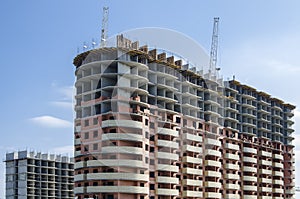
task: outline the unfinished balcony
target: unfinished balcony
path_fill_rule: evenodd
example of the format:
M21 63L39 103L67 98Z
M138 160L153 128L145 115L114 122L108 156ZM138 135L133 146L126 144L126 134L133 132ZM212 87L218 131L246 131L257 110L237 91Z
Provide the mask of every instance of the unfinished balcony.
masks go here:
M257 167L244 166L243 169L244 172L248 172L257 173Z
M179 194L179 190L175 189L159 188L157 190L156 188L156 193L157 195L168 196L178 196Z
M205 192L205 198L212 198L221 199L222 198L222 194L221 193L211 192Z
M244 162L247 162L256 164L257 162L257 158L249 157L244 156L243 159Z
M241 199L241 196L238 194L229 194L231 193L225 195L225 199Z
M243 152L246 153L257 154L257 149L248 147L243 147Z
M236 180L240 180L240 177L242 177L238 174L230 173L228 173L224 175L225 179Z
M217 139L206 138L205 143L207 145L212 145L216 146L221 147L221 144L219 140Z
M225 169L232 170L240 170L240 166L237 164L229 163L225 163Z
M272 193L272 187L260 187L259 190L261 192L267 192Z
M273 154L273 157L274 159L283 161L284 159L283 155L279 154Z
M255 182L257 182L258 178L256 176L252 176L244 175L243 178L244 181Z
M158 176L156 177L156 181L157 183L168 184L175 184L175 185L179 184L179 179L176 177L159 176Z
M203 196L203 192L201 191L196 191L188 190L184 190L182 193L182 197L186 198L191 197L193 197L200 198L198 197L202 198Z
M185 140L189 140L198 142L202 142L203 141L202 136L192 134L188 133L184 133L183 135L182 133L182 139Z
M259 173L262 174L268 175L272 175L272 170L268 169L259 169Z
M218 171L211 171L207 170L209 171L205 171L205 176L208 177L221 178L222 177L222 173Z
M228 190L240 190L240 186L241 185L237 184L228 183L227 185L226 183L224 187Z
M172 129L162 128L158 128L157 132L158 134L167 135L175 137L178 137L179 133L178 135L178 131Z
M193 186L202 187L203 186L203 182L201 180L187 179L183 179L182 181L182 185L184 186L188 185L186 186Z
M187 168L182 168L182 173L184 174L188 174L202 176L203 174L203 170L200 168L198 169L186 167Z
M205 155L219 157L220 159L221 155L221 152L217 150L211 149L206 149L205 151Z
M257 186L253 185L244 185L243 188L244 191L248 191L257 192ZM256 196L255 197L256 199Z
M268 184L272 184L272 178L259 178L259 182L262 183Z
M264 160L259 160L259 164L261 165L268 166L272 166L272 161Z
M149 188L147 187L129 186L89 186L85 188L87 188L87 192L92 193L121 193L138 194L148 194L149 190ZM77 187L77 189L84 188L82 187ZM83 193L83 189L82 192L80 193Z
M221 166L221 162L213 160L205 160L205 166L222 167Z
M197 158L188 156L184 156L182 159L182 162L187 163L191 163L195 164L202 165L203 160L201 158Z
M226 159L239 161L240 159L239 155L235 154L227 153L225 153L224 158Z
M224 146L225 149L236 150L234 151L239 151L240 149L239 145L234 144L230 143L225 143Z

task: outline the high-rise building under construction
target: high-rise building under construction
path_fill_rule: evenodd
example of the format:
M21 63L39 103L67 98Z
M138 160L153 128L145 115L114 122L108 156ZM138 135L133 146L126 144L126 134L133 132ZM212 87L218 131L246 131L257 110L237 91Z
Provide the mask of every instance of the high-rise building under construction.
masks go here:
M24 150L25 151L19 151L8 153L7 152L5 161L6 167L6 199L74 199L74 194L73 190L74 186L74 166L73 159L66 156L50 154Z
M219 199L294 199L294 153L292 119L294 106L235 80L225 81L210 73L205 74L165 53L145 46L140 47L138 42L132 42L119 34L116 47L104 47L79 54L73 61L76 68L75 143L75 194L78 199L88 198L115 199L200 199L204 198Z

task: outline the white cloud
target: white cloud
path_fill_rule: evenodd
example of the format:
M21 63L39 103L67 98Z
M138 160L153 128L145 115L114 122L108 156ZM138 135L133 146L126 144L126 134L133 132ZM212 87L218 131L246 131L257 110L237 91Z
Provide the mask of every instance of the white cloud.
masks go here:
M73 156L74 150L74 146L72 145L68 145L66 146L58 147L51 149L51 153L62 154L67 154L71 156Z
M300 161L300 150L294 150L295 154L295 159L296 163L298 163L299 165ZM298 172L297 172L299 176L300 176L300 173ZM298 141L300 141L299 138Z
M15 147L5 146L0 146L0 150L7 151L15 151L16 150Z
M277 72L294 73L300 72L300 67L294 63L283 62L279 60L271 60L268 62L266 62L266 66L267 66L271 69L275 70Z
M295 120L299 120L300 123L300 110L299 109L295 109L297 110L294 110L294 114Z
M242 83L246 83L258 89L271 94L273 97L277 97L293 104L300 104L300 93L296 92L299 88L300 83L299 79L300 69L300 60L298 54L298 46L300 46L300 39L297 33L289 34L291 33L285 33L287 34L264 36L260 36L241 43L233 43L231 47L228 47L221 52L222 56L222 60L221 66L223 69L225 77L231 77L235 75L237 80Z
M74 125L70 122L69 121L58 118L51 116L46 115L44 116L35 117L30 119L29 120L34 123L45 127L56 128L69 128L73 126Z
M73 86L64 86L62 87L57 88L56 86L57 91L62 95L62 100L72 101L74 97L75 89L75 87Z
M254 38L241 44L241 43L231 48L224 49L222 53L223 60L225 64L232 68L233 72L242 72L245 74L250 74L252 78L259 76L286 77L289 75L295 75L300 72L300 61L298 58L298 47L300 44L300 40L298 34L291 34L287 33L284 35L278 35L270 36L266 37ZM225 67L227 71L227 66L225 66Z
M300 153L300 137L300 135L298 134L294 134L294 138L295 138L293 141L294 144L296 148L296 150L299 150ZM299 156L300 154L299 152ZM300 155L299 157L300 159Z
M59 87L56 82L53 82L51 85L55 91L57 94L58 92L58 96L57 96L55 101L50 102L51 105L56 107L61 108L72 110L73 110L74 106L75 98L74 100L75 88L74 86L65 86Z
M73 86L61 86L54 80L51 84L51 86L55 93L58 94L57 100L55 100L54 105L61 106L62 106L62 103L66 102L70 102L70 103L74 100L74 96L76 92L75 91L75 87ZM55 103L57 102L63 102L61 103Z
M72 110L74 105L73 102L61 101L55 101L51 102L51 104L57 107L63 108L70 109Z

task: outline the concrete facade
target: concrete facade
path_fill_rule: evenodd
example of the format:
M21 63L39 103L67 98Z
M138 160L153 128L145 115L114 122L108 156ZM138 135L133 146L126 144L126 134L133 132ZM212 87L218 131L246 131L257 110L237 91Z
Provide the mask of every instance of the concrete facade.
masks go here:
M7 153L5 163L6 161L6 199L44 199L53 198L69 199L74 198L73 190L74 186L74 165L73 160L68 157L64 156L48 154L37 153L25 151L18 151L20 152Z
M120 35L117 38L117 47L95 49L78 55L73 61L76 68L76 113L74 133L75 139L75 194L79 199L88 198L119 199L198 199L206 198L247 199L294 199L294 163L292 118L295 107L258 90L234 80L224 81L209 73L205 74L165 53L155 49L149 50L147 46L139 47L138 42L132 42Z

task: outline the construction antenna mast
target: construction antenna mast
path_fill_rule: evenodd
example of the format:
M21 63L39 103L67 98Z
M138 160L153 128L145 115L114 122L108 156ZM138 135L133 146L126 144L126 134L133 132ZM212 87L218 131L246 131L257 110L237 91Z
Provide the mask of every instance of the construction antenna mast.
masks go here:
M101 37L101 42L100 47L106 47L107 35L108 18L109 11L109 7L103 7L103 15L102 22Z
M216 68L217 66L217 59L218 41L218 31L219 17L215 17L214 19L213 30L212 39L210 55L209 72L214 75L216 75L216 71L220 70L220 68Z

